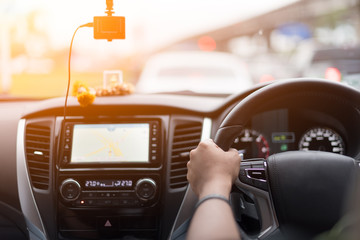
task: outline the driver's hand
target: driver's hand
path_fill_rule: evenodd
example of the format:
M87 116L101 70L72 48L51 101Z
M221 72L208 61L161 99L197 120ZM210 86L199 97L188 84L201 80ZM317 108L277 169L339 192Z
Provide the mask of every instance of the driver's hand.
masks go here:
M225 152L213 142L213 140L209 139L199 143L198 147L190 152L190 160L187 164L188 172L187 177L192 189L199 198L200 199L209 194L219 194L229 198L230 191L233 183L238 176L240 168L241 158L235 149L231 149L227 152Z

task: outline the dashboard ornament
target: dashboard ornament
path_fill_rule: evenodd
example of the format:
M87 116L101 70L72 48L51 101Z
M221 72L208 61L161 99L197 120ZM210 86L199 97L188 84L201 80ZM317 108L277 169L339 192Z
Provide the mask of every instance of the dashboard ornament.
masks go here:
M84 92L79 93L77 96L78 101L82 107L87 107L87 106L92 104L94 102L95 98L95 94L92 94L92 93L88 91L84 91Z
M120 96L132 94L134 91L134 85L130 83L124 82L120 83L118 83L106 88L102 87L96 88L96 96Z
M73 86L72 93L73 96L76 96L78 101L82 107L86 107L94 102L96 95L95 96L96 93L94 89L89 87L88 86L87 84L81 81L76 81Z

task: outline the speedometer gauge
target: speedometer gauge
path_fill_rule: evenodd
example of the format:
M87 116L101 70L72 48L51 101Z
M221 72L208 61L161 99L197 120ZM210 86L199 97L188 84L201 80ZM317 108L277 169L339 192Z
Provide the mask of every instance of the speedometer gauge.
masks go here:
M235 139L233 144L232 147L238 150L244 154L244 159L251 158L267 158L269 155L270 150L268 142L264 136L258 132L254 130L250 129L244 129L239 136Z
M328 128L312 128L305 133L300 140L299 145L299 149L302 150L310 150L330 152L341 154L343 155L345 151L344 152L345 148L344 143L340 135L333 130L332 130Z

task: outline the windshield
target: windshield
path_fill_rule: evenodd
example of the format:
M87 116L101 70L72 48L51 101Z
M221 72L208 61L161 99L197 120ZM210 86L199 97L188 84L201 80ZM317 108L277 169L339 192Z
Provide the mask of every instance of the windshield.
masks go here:
M359 51L360 27L360 0L279 0L275 1L261 0L246 1L238 0L178 0L114 0L113 16L125 16L125 39L111 41L94 39L93 26L79 29L74 38L71 59L71 89L79 82L85 82L88 87L100 92L119 83L126 83L133 87L133 92L143 93L176 92L187 91L193 94L201 93L216 94L231 94L243 91L258 83L296 77L318 77L341 82L359 88L359 72L348 69L360 69L360 54L350 54ZM68 63L70 44L74 32L80 25L94 22L93 16L105 16L106 0L50 0L1 0L0 5L0 90L3 97L51 98L65 95L68 78ZM317 61L320 52L326 57ZM341 60L335 59L340 53L344 56ZM330 52L339 51L335 56ZM325 56L323 51L329 51Z

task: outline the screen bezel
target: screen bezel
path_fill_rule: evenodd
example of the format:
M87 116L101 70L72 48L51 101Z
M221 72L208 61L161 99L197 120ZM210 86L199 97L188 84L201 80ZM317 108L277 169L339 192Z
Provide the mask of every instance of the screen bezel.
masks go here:
M62 130L62 134L59 163L61 168L88 168L92 169L99 168L140 168L144 167L149 168L156 168L161 166L161 154L162 137L163 132L162 125L160 119L121 119L123 120L101 121L96 120L92 121L87 121L67 120L63 125ZM71 162L73 140L74 126L77 125L81 125L83 124L100 124L98 125L107 124L149 124L149 145L148 162L117 162L115 163L107 161L105 162ZM152 143L151 138L154 137L151 132L152 126L155 124L157 127L157 132L155 136L157 140L156 155L156 160L151 159L154 154L151 153L152 147L151 148ZM69 142L66 142L66 130L70 128L71 134ZM64 147L66 143L70 144L70 150L66 151ZM65 155L69 155L68 161L64 162L63 160Z

